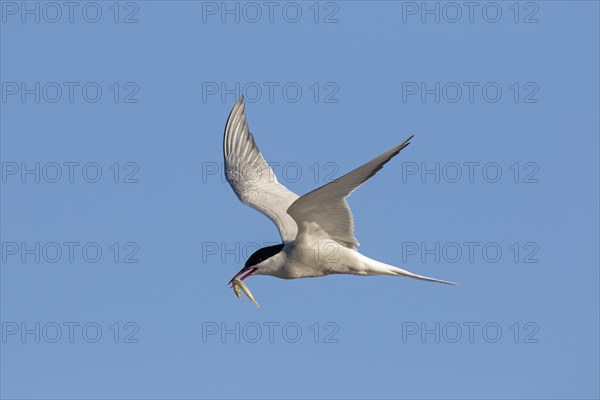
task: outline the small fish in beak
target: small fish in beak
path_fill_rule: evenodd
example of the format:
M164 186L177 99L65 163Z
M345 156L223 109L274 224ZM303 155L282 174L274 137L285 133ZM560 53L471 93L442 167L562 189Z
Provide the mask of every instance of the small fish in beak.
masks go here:
M232 287L236 295L240 300L242 299L241 294L240 288L239 285L235 284L237 285L232 285Z
M234 278L231 282L232 287L237 297L241 299L241 295L240 290L241 289L251 301L255 304L258 309L259 305L254 298L252 294L246 285L240 279L236 278Z

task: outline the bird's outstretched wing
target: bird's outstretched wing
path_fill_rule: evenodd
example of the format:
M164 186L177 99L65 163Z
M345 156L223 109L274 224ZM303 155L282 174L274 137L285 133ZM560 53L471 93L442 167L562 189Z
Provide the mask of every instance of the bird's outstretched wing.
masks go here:
M354 226L352 214L346 200L349 195L377 172L392 158L408 145L413 135L398 145L356 169L337 179L323 186L300 197L286 210L298 224L298 238L309 233L313 237L322 237L332 239L344 246L354 249L360 245L354 236Z
M255 143L253 136L249 130L244 110L243 95L235 104L229 116L225 129L223 146L225 165L225 175L233 190L241 201L269 217L277 226L283 241L287 241L295 239L297 231L297 224L286 211L291 204L297 199L298 195L289 190L278 182L272 170L263 157Z

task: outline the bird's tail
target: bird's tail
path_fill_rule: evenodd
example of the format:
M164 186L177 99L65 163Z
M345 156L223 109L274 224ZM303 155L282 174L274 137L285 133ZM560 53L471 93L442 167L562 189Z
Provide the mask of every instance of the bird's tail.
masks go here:
M457 283L449 281L433 278L412 273L403 269L397 268L398 267L389 266L391 275L398 275L410 277L416 279L433 282L441 283L451 285L458 285Z
M453 282L429 277L416 274L400 268L377 261L369 258L361 254L363 261L364 275L383 275L404 276L425 281L441 283L451 285L459 285Z

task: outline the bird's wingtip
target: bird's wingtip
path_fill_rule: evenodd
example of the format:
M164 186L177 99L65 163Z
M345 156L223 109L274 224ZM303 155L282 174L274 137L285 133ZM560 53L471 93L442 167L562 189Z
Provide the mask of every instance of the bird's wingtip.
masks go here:
M397 147L403 148L409 145L411 140L415 135L413 134L401 142Z

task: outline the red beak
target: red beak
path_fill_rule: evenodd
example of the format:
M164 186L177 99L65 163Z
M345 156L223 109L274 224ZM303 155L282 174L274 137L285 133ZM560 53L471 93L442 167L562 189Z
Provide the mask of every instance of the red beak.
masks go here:
M256 267L244 267L230 280L228 284L231 284L233 280L244 274L246 274L240 278L241 282L250 276L255 273L258 268Z

